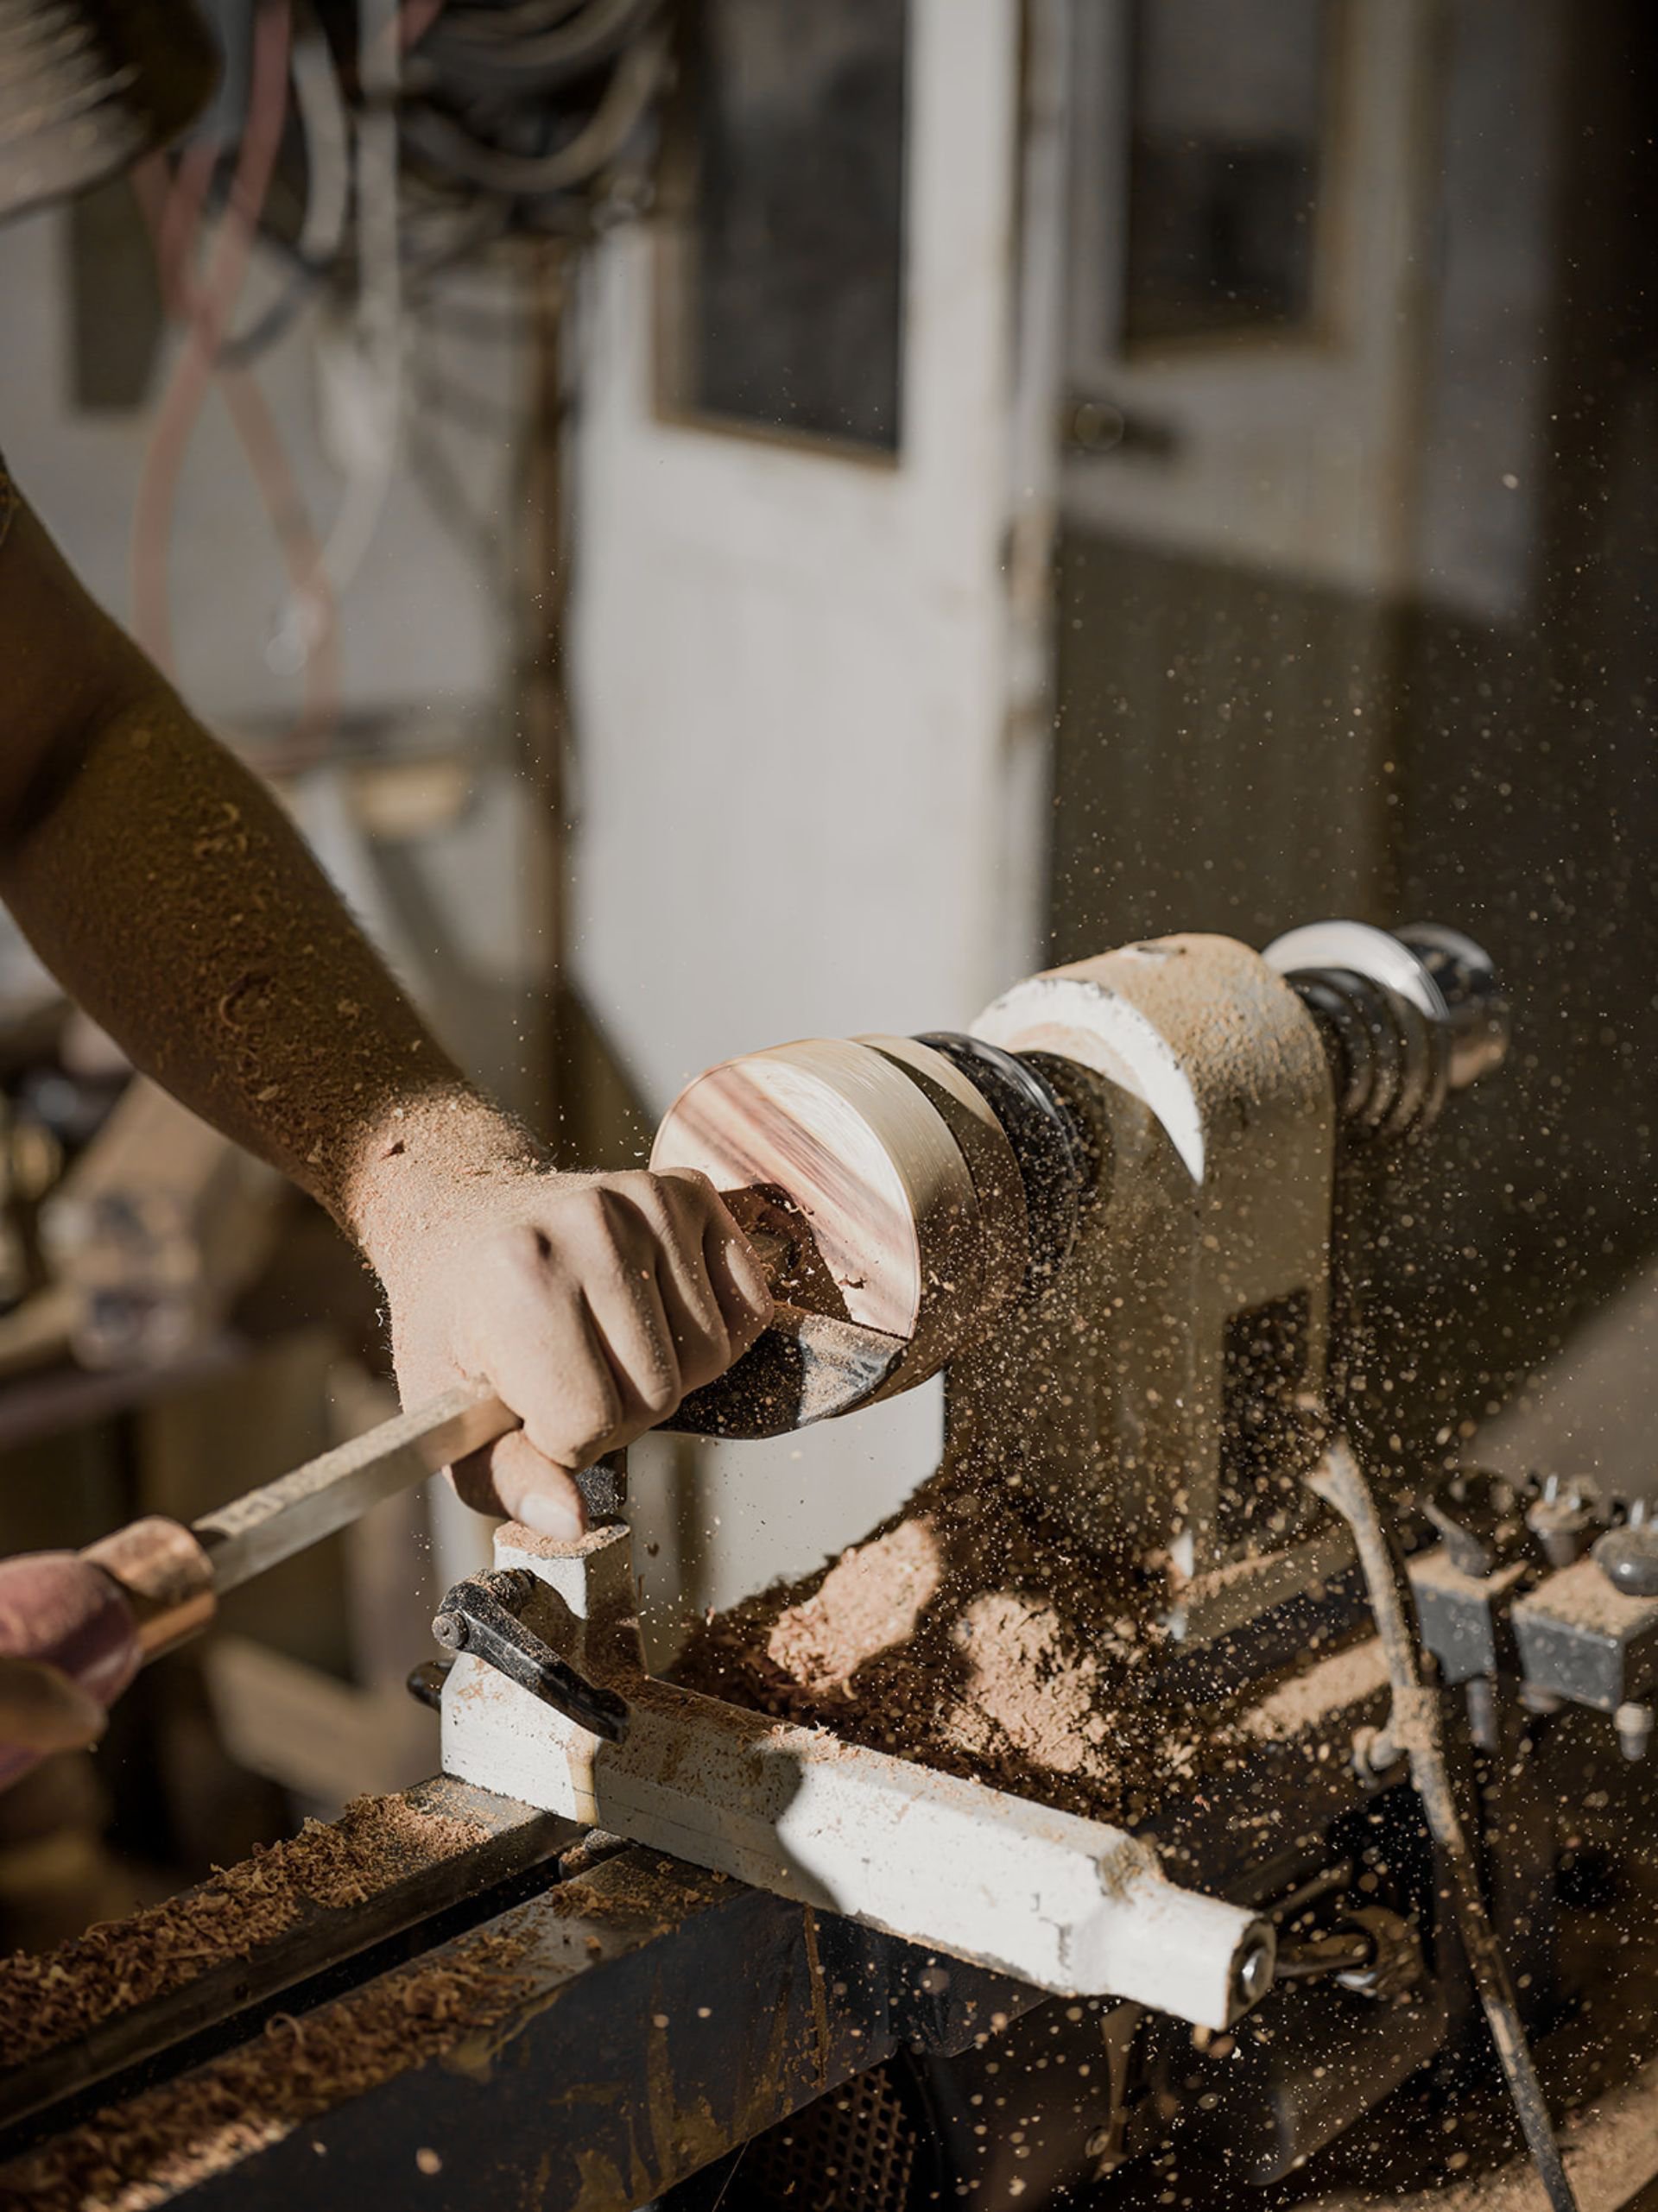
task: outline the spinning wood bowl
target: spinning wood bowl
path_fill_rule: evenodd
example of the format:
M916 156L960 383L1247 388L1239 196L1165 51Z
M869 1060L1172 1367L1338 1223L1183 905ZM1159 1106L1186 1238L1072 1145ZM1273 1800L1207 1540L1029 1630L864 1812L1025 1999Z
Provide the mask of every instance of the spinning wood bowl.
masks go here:
M700 1169L726 1195L744 1227L770 1232L795 1246L776 1278L780 1296L812 1311L835 1314L903 1341L906 1348L879 1396L892 1395L931 1376L1022 1287L1028 1264L1029 1234L1022 1175L1007 1134L985 1098L944 1054L912 1039L871 1037L851 1040L805 1040L729 1060L693 1080L668 1110L655 1140L651 1166Z

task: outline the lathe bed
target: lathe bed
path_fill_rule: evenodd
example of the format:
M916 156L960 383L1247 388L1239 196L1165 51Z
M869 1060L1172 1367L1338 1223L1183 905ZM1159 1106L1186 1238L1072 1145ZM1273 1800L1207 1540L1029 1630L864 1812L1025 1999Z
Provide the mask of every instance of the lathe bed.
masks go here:
M978 2204L1014 2204L1065 2171L1109 2177L1111 2205L1163 2203L1171 2175L1198 2205L1253 2181L1262 2204L1336 2202L1365 2174L1364 2145L1338 2143L1307 2170L1302 2145L1364 2114L1391 2194L1413 2178L1426 2190L1461 2152L1471 2177L1513 2155L1501 2105L1459 2083L1408 2089L1410 2127L1376 2109L1381 2076L1400 2082L1472 2032L1454 1959L1433 1960L1378 2037L1375 1997L1323 1986L1279 1990L1225 2044L1098 2000L1076 2006L889 1937L442 1779L407 1794L412 1818L446 1823L443 1854L354 1901L320 1906L239 1956L209 1956L174 1987L38 2051L5 2076L0 2203L20 2207L396 2203L630 2209L697 2176L844 2083L852 2108L890 2059L928 2080L931 2112ZM1658 2036L1652 1913L1610 1882L1604 1839L1642 1833L1652 1811L1647 1767L1629 1763L1607 1791L1604 1720L1571 1710L1533 1720L1493 1768L1486 1811L1534 2024L1555 2023L1537 2047L1557 2105L1632 2083L1582 2139L1622 2182L1658 2174L1658 2142L1636 2062ZM1334 1655L1311 1654L1243 1714L1240 1752L1222 1790L1196 1790L1154 1819L1159 1847L1182 1872L1252 1904L1305 1897L1327 1925L1339 1901L1409 1911L1411 1885L1433 1881L1411 1792L1360 1779L1350 1756L1355 1731L1380 1723L1387 1697L1372 1643L1351 1628ZM977 2133L989 2064L1017 2080L1021 2125ZM1309 1632L1300 1608L1230 1655L1242 1669ZM1549 1846L1555 1806L1587 1799L1564 1870ZM1320 1608L1326 1624L1358 1608L1337 1588ZM455 1849L452 1823L477 1831ZM1415 2106L1439 2101L1426 2130Z

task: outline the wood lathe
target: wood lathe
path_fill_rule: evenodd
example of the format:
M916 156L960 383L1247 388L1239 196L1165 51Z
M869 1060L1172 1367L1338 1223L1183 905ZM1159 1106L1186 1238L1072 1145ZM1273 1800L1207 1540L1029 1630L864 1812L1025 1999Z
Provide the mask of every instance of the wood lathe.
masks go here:
M590 1533L566 1545L503 1527L493 1570L449 1591L421 1688L441 1705L444 1775L403 1805L446 1838L340 1906L306 1891L284 1926L133 2001L92 1990L0 2079L6 2203L339 2201L598 2208L789 2206L1357 2204L1503 2166L1513 2203L1622 2204L1658 2171L1644 2063L1652 2038L1645 1748L1658 1644L1658 1549L1628 1503L1557 1482L1528 1495L1459 1465L1367 1471L1348 1409L1362 1315L1364 1185L1505 1054L1507 1011L1484 957L1451 931L1299 930L1262 953L1204 936L1142 943L1017 985L964 1034L803 1041L731 1061L693 1083L662 1122L654 1162L705 1169L763 1243L788 1320L680 1417L702 1435L776 1435L946 1375L945 1462L920 1501L824 1573L702 1633L672 1681L644 1670L622 1469L596 1471ZM612 1701L624 1724L596 1730L545 1689L549 1662ZM431 1978L472 1993L446 2017ZM389 2045L384 2017L422 2025Z

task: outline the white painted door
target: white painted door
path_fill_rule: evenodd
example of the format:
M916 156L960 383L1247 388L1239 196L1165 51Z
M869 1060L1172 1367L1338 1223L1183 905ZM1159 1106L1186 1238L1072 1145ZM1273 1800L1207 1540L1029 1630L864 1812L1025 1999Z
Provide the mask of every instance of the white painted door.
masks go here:
M582 370L572 638L577 749L573 970L578 986L654 1109L711 1061L797 1036L960 1027L1035 959L1041 797L1040 588L1018 588L1041 565L1054 287L1015 246L1022 150L1041 190L1058 174L1046 139L1022 132L1021 12L1016 0L911 0L907 70L902 445L892 459L852 457L665 416L657 405L659 250L647 230L619 235L598 260ZM938 1438L937 1399L923 1394L777 1445L720 1448L705 1495L715 1600L815 1559L889 1509L933 1463Z

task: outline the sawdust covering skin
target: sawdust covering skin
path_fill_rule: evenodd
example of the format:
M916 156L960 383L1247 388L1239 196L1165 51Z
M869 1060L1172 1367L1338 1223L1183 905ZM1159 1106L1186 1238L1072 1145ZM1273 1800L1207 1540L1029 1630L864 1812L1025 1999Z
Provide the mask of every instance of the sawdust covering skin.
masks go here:
M0 2171L0 2206L28 2212L144 2212L178 2191L278 2142L303 2123L398 2075L444 2056L465 2039L486 2033L513 2013L529 1985L517 1968L534 1939L530 1928L506 1926L476 1936L413 1966L378 1978L363 1991L303 2017L275 2014L254 2042L179 2080L98 2112L92 2120Z
M698 1626L674 1672L691 1687L788 1720L824 1722L845 1739L1021 1793L1057 1808L1132 1826L1151 1813L1165 1790L1237 1755L1237 1729L1225 1720L1155 1704L1144 1695L1144 1673L1161 1640L1136 1592L1059 1530L1043 1526L1027 1500L962 1462L946 1467L918 1491L904 1512L806 1583L772 1589Z
M398 1881L482 1842L486 1832L474 1823L420 1811L401 1798L364 1798L352 1801L337 1823L307 1821L297 1837L256 1849L248 1860L217 1874L200 1888L118 1921L104 1924L45 1954L18 1953L0 1963L0 2065L16 2066L44 2051L85 2035L112 2015L173 1993L233 1958L245 1958L291 1928L307 1905L338 1910L362 1904Z
M0 749L0 894L47 968L142 1070L217 1128L290 1176L330 1211L378 1277L390 1310L398 1384L411 1404L466 1381L488 1381L523 1424L456 1471L467 1501L564 1536L581 1526L580 1502L567 1474L636 1433L654 1408L714 1375L758 1333L771 1308L763 1273L708 1186L635 1174L596 1178L556 1172L546 1146L465 1081L358 926L275 795L193 717L175 692L84 591L27 504L17 501L0 555L0 639L7 742Z

